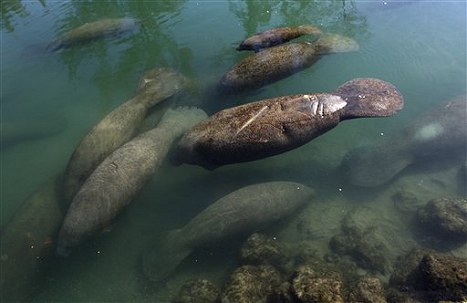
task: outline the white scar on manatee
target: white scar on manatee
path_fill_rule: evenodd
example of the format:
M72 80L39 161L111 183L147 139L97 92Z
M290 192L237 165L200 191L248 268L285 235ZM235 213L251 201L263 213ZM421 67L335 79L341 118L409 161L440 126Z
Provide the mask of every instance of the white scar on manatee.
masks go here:
M415 139L421 141L429 140L437 137L442 134L444 130L443 126L439 123L432 123L427 125L426 125L421 128L415 133L414 138Z
M320 102L315 96L311 95L304 95L304 98L307 98L309 101L310 113L313 115L318 115L323 117L325 113L332 113L344 108L348 103L338 96L330 96L326 99Z
M236 132L236 136L237 135L245 128L249 125L261 115L268 107L269 106L265 105L252 117L242 125L240 129Z

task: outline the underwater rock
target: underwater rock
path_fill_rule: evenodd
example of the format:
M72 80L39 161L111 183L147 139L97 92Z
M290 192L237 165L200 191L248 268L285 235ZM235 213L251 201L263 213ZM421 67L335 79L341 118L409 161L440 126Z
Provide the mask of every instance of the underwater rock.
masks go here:
M424 302L420 301L412 297L408 294L404 292L399 291L393 288L389 288L386 292L386 296L387 302L392 303L426 303ZM438 302L441 303L450 303L448 302Z
M261 32L257 33L241 42L237 49L238 51L245 50L253 50L257 52L261 49L266 48L285 43L289 41L304 35L320 35L322 32L318 27L310 25L303 25L295 27L282 27L274 28Z
M66 169L64 194L67 202L70 203L74 196L95 168L112 152L135 136L144 119L147 115L152 107L183 90L186 85L187 80L184 76L174 70L167 68L156 68L146 72L141 79L136 96L116 108L95 125L79 144L73 153Z
M429 295L430 300L440 300L463 301L467 300L467 259L438 254L427 254L422 259L418 267L421 277L425 283L423 283L425 289Z
M0 269L0 298L2 302L29 302L34 291L37 291L54 255L54 245L63 217L60 207L60 199L61 175L43 185L35 192L28 197L10 221L2 227L0 238L1 248Z
M49 51L56 51L63 48L66 48L90 42L101 38L118 35L127 32L135 30L139 27L139 21L132 18L117 18L113 19L109 18L87 23L65 33L48 45L46 49Z
M438 198L430 201L423 207L419 208L415 217L416 225L420 231L434 236L443 243L449 243L461 245L467 242L467 199L445 198Z
M376 145L359 147L347 153L342 162L341 167L342 172L352 184L367 187L374 187L387 183L409 166L416 165L431 165L445 161L458 161L464 164L467 151L467 133L466 94L443 103L427 113L421 115L392 136L386 138L380 143Z
M271 293L268 297L266 301L268 303L296 303L296 301L292 293L292 286L290 282L283 282L278 286L273 289Z
M256 89L280 80L298 72L310 66L325 54L356 51L360 48L357 42L350 38L335 34L324 34L317 40L313 42L291 43L268 48L247 57L231 68L228 72L224 74L218 84L218 88L220 92L227 93Z
M233 192L216 201L196 216L182 228L169 232L164 239L156 241L146 249L142 256L143 272L148 279L154 282L165 280L185 257L189 255L193 249L207 246L230 237L247 235L266 228L277 221L295 213L301 206L310 201L313 193L312 189L304 185L293 182L277 181L257 184L244 187Z
M115 150L94 170L73 199L66 215L59 234L57 249L57 254L66 256L72 247L76 246L99 232L117 216L135 197L164 161L173 141L188 129L206 117L205 112L197 108L177 108L167 110L159 123L155 128L140 135Z
M429 250L414 249L406 255L400 256L394 266L394 270L389 282L399 293L396 297L409 297L422 302L437 302L443 300L449 300L459 302L467 299L467 259L442 254Z
M363 223L359 218L370 217L370 216L364 214L365 209L362 210L351 212L341 221L341 233L332 237L329 244L330 248L336 253L340 255L348 255L361 267L372 272L379 272L383 274L387 273L389 266L389 262L386 256L388 253L388 247L377 233L377 228L376 226Z
M418 299L433 301L447 300L458 301L462 301L467 299L467 259L463 258L459 258L430 251L416 250L401 258L395 269L396 269L390 280L390 284L402 292L408 293Z
M222 165L256 160L283 153L298 147L323 134L338 125L341 120L364 117L380 117L393 115L403 107L403 98L398 91L392 84L378 79L364 78L358 78L345 83L332 93L311 94L286 96L259 101L223 110L211 116L197 125L190 131L185 134L179 142L173 162L177 164L186 163L200 165L208 169L212 169Z
M197 280L189 281L184 284L181 288L178 294L172 301L172 303L216 303L220 302L220 291L217 286L205 279L199 279Z
M243 245L240 254L241 262L245 264L258 265L272 265L280 269L287 266L289 262L285 246L283 244L272 238L263 234L258 233L254 233L249 237Z
M458 191L460 195L466 197L467 195L467 162L465 163L463 163L459 169L457 174L458 184Z
M342 292L343 290L343 283L340 275L336 272L332 271L325 273L318 273L310 266L304 265L297 269L292 282L292 292L297 301L301 303L314 303L318 302L323 303L343 303L344 301Z
M281 275L275 268L269 265L262 265L258 266L244 265L235 270L231 275L222 293L221 298L221 303L248 303L255 302L266 299L273 291L277 287L281 284Z
M348 297L347 302L372 303L386 303L385 291L382 283L379 279L375 277L366 276L360 278L354 285L349 286L349 293Z
M433 251L425 249L413 249L405 254L398 257L394 264L393 269L389 282L391 286L402 291L406 291L409 285L413 285L417 280L409 281L415 277L415 273L418 266L423 257L427 254L433 252Z

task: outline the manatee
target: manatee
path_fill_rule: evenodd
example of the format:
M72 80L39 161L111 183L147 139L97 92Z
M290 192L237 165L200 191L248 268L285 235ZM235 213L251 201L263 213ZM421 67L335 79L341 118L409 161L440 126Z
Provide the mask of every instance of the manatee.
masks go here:
M60 208L60 199L61 175L45 183L25 200L13 217L3 226L0 236L1 249L0 268L0 296L2 302L29 302L35 291L37 291L51 262L54 252L54 244L64 215Z
M221 79L218 84L219 91L227 93L256 89L268 84L278 81L302 70L310 66L318 60L323 55L331 53L356 51L360 48L357 42L350 38L335 34L324 34L318 40L311 42L291 43L268 48L245 58L229 70Z
M208 116L203 111L196 108L177 108L166 112L157 127L138 136L123 145L112 153L94 170L73 199L66 215L58 237L57 251L58 255L67 256L70 252L71 248L78 245L101 230L115 218L133 199L166 158L169 149L173 140L195 124Z
M247 235L267 227L278 220L294 213L301 206L310 201L313 190L305 185L293 182L276 181L274 182L260 183L244 187L229 194L218 200L197 215L182 228L171 231L164 238L162 242L158 241L146 249L142 256L143 272L148 279L155 282L159 282L167 278L184 258L188 256L194 248L206 247L226 238L233 236Z
M92 129L82 140L72 155L66 170L64 192L65 200L69 202L73 197L87 178L97 166L101 162L113 151L136 135L139 128L142 124L144 119L148 114L150 109L157 104L181 91L186 85L187 80L183 75L169 68L158 68L147 71L142 78L136 96L121 105L112 111L97 124Z
M443 103L413 120L392 136L385 138L383 142L372 145L359 147L348 152L342 161L341 168L351 184L366 187L375 187L387 183L409 166L419 164L431 164L449 159L459 159L459 163L466 162L467 146L467 119L466 115L467 95L462 95L454 98Z
M358 78L342 84L334 93L303 94L286 96L263 100L223 110L213 115L193 128L182 137L178 144L172 160L175 165L183 163L196 164L211 170L219 166L233 163L251 161L282 153L298 147L319 136L338 125L343 120L364 117L379 117L392 115L403 107L403 98L397 89L391 84L382 80L369 78Z
M257 33L241 42L237 49L238 51L245 50L253 50L256 52L261 49L270 47L285 43L289 41L304 35L319 35L322 33L319 28L311 25L303 25L295 27L282 27L270 29L263 32Z
M63 48L66 48L81 44L87 43L105 37L112 36L135 30L138 28L140 22L138 20L131 18L117 18L113 19L109 18L87 23L65 33L47 45L47 51L56 51Z

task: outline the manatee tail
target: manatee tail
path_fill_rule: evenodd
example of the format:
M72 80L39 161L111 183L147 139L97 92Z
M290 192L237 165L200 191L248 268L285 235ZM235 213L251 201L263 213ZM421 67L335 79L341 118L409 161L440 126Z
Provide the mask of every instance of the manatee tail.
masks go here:
M334 93L344 99L347 103L345 111L341 117L341 120L363 117L380 117L391 116L403 108L404 102L403 96L401 94L394 85L391 84L382 80L370 78L356 78L345 83L338 88Z
M180 234L182 230L176 230L169 233L163 240L156 243L146 249L142 256L142 262L143 272L146 278L153 282L160 282L168 278L170 275L183 260L191 253L191 249L185 246L185 244Z
M315 51L319 54L339 53L346 52L351 52L359 50L359 46L357 42L351 38L347 37L337 34L326 33L326 34L321 35L319 39L311 43L315 46Z
M373 146L364 146L356 148L346 154L341 164L340 169L351 184L363 187L375 187L380 186L388 182L404 169L412 163L412 159L398 148L396 144L392 144L388 144Z

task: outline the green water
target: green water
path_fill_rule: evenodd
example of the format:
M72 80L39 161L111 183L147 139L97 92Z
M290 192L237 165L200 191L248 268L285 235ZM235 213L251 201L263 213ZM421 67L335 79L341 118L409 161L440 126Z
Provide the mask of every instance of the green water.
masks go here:
M188 270L166 286L164 296L143 282L139 260L140 252L160 232L180 227L216 199L244 185L271 180L295 180L314 187L317 191L316 203L326 209L325 204L341 213L354 204L381 205L380 211L386 210L391 187L372 190L354 188L344 195L349 185L336 177L341 159L348 150L380 139L381 134L390 135L425 111L446 100L466 92L466 5L464 1L367 2L349 1L99 1L89 2L67 1L5 1L1 2L1 109L2 133L18 137L1 151L1 225L6 224L25 199L49 180L64 170L73 150L89 129L115 107L133 96L143 71L160 66L175 68L198 82L198 90L177 103L181 105L199 106L209 113L228 107L261 99L290 94L332 91L344 82L357 77L375 77L393 83L405 97L405 108L393 117L381 119L358 119L344 122L336 128L306 145L285 154L254 162L228 166L212 171L189 165L174 167L168 163L161 168L108 232L102 234L90 244L79 248L69 259L53 259L50 271L44 273L41 286L35 297L37 301L122 301L167 300L185 278L207 276L220 282L229 264L235 263L233 254L217 253L223 257L193 256L183 264ZM215 97L211 92L217 81L230 67L249 54L234 50L239 42L251 34L274 27L315 24L324 31L350 36L360 44L359 52L326 55L310 68L255 92L226 97ZM60 34L89 21L124 16L141 20L141 28L136 32L50 53L41 52L40 48ZM423 198L433 198L436 194L459 195L452 183L439 189L428 186L418 188ZM431 178L423 175L407 176L410 185ZM341 218L329 210L334 229ZM329 240L330 230L316 246L321 247ZM465 245L456 254L467 257Z

